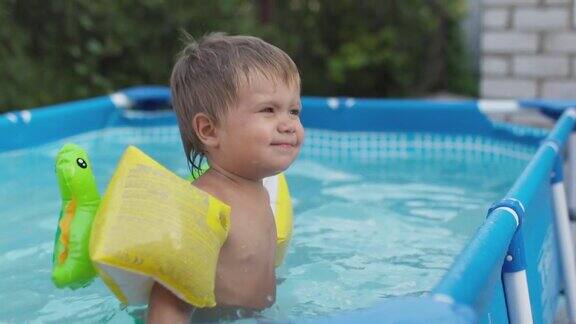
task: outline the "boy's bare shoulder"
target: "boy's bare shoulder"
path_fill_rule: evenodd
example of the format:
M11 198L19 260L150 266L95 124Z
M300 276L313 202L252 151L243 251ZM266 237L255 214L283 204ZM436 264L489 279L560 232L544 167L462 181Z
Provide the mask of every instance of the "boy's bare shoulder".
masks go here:
M196 188L202 190L220 200L231 207L234 215L241 215L243 212L260 214L264 212L267 213L269 208L269 196L261 181L259 185L252 184L248 185L239 183L217 172L211 172L209 170L196 180L193 184ZM265 208L261 208L263 205Z
M229 188L229 184L224 183L220 177L216 176L212 173L209 170L193 182L193 186L217 198L230 206L230 200L232 199L231 195L234 192Z

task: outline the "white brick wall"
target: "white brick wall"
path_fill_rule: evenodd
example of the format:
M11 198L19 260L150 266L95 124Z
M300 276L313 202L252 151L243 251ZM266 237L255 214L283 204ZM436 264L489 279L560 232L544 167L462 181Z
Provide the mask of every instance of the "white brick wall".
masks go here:
M539 0L485 0L483 1L484 5L502 6L515 5L530 5L537 4Z
M549 9L541 8L517 8L514 14L513 23L515 30L522 31L558 30L563 30L569 27L569 13L567 10L560 8Z
M510 13L507 8L497 8L493 9L486 9L483 15L483 27L488 30L489 29L503 29L508 27L509 23L509 19Z
M481 93L491 93L490 97L507 98L532 98L536 96L536 88L537 86L536 81L515 79L495 79L484 77L481 83Z
M488 98L531 98L538 97L551 98L576 99L576 31L572 8L576 0L482 0L483 9L482 14L481 59L481 96Z
M544 36L544 50L549 53L576 53L576 33L572 32L563 32L559 33L551 33Z
M569 59L565 56L535 55L520 55L513 58L513 75L521 77L558 77L567 76L569 73Z
M491 32L485 31L482 36L482 47L484 52L489 54L496 53L536 53L538 46L538 35L535 33L502 32Z
M483 74L492 76L499 75L506 75L510 72L509 61L506 57L490 56L485 56L481 63L481 69Z
M572 0L544 0L544 3L547 4L570 4Z
M543 87L543 97L549 98L568 99L572 99L576 98L576 80L565 80L563 81L545 81Z

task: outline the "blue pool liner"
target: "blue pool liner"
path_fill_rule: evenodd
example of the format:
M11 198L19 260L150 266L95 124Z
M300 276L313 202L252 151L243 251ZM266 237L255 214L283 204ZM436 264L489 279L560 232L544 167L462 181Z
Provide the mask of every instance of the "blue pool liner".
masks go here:
M302 119L305 127L344 131L369 131L392 132L397 131L408 132L413 131L452 134L488 135L516 141L521 140L531 145L541 139L528 133L523 136L511 133L507 127L499 127L490 121L478 108L478 102L473 100L449 101L338 98L314 97L302 97ZM107 127L172 125L176 123L175 115L170 112L170 88L159 86L130 87L115 94L125 96L129 104L122 106L114 103L111 96L104 96L27 110L15 111L0 115L0 128L4 136L0 142L0 151L12 150L46 143L56 139Z
M533 145L542 144L524 171L503 199L518 201L523 209L520 228L510 213L498 207L488 212L487 219L442 279L428 296L388 299L368 309L308 320L317 323L383 322L392 323L419 323L442 322L448 323L507 322L508 318L501 277L506 253L516 253L510 249L521 249L525 260L513 267L526 268L534 323L551 323L554 319L561 287L558 254L554 230L550 183L562 177L558 158L574 126L574 117L562 112L576 104L576 101L519 101L518 105L526 109L538 109L549 115L561 117L546 138L529 132L519 133L512 127L490 121L479 109L478 102L473 100L454 101L398 100L342 98L302 97L302 120L305 127L342 131L381 132L429 132L445 134L468 134L493 137ZM167 87L149 86L125 89L113 95L49 106L29 111L23 110L0 115L0 152L38 145L88 131L111 127L171 125L177 123L170 109L170 93Z

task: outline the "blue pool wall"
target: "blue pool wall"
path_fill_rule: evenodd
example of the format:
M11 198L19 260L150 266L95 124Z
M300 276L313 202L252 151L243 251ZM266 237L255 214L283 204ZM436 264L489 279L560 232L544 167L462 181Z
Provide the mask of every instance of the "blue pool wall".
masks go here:
M435 319L444 322L464 323L485 322L508 322L507 311L501 277L504 258L513 239L523 243L534 323L552 323L556 311L561 284L550 190L550 175L557 159L557 153L541 146L528 166L505 197L520 200L525 208L522 225L519 231L510 217L497 210L490 215L469 244L457 258L453 266L428 296L386 300L372 308L339 314L311 321L338 323L357 321L369 322L388 321L430 322ZM513 141L537 147L545 139L542 132L518 131L517 127L491 122L479 107L479 102L474 100L452 101L403 100L303 97L302 121L305 127L344 131L422 132L484 136ZM177 121L169 109L170 94L168 88L153 86L126 89L112 96L105 96L29 110L16 111L0 115L0 152L30 147L85 132L109 127L174 125ZM557 117L574 102L534 101L517 101L522 109L537 109L549 115ZM562 147L573 127L573 119L563 117L549 136Z
M542 138L529 133L516 134L504 126L500 127L489 121L478 108L478 102L473 100L451 101L368 99L311 97L302 97L302 121L305 127L344 131L427 132L450 134L484 135L531 144L536 144ZM119 92L131 102L123 107L113 101L113 96L104 96L27 110L15 111L0 115L0 129L3 135L0 144L0 152L37 145L81 133L109 127L173 125L177 122L172 112L154 109L158 107L169 108L170 94L168 87L155 86L130 88Z
M521 219L519 228L507 212L497 209L488 215L487 221L483 224L474 238L459 256L452 267L433 291L433 296L451 296L456 304L470 305L480 317L481 322L489 322L497 318L496 322L507 321L496 303L500 303L499 297L501 270L509 266L504 259L505 255L524 257L524 262L520 262L518 268L526 270L532 316L535 323L552 323L556 315L562 276L560 272L557 241L553 219L554 215L551 191L551 183L560 180L563 160L560 154L574 126L574 114L565 113L539 147L534 156L502 201L517 201L521 208L515 207ZM486 313L483 305L490 304ZM487 298L490 290L493 294L491 298Z

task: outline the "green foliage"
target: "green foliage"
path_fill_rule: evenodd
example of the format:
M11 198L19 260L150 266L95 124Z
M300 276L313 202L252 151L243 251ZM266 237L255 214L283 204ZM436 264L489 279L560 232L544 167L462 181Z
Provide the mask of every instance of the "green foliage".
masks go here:
M0 72L0 111L44 105L104 94L123 87L141 84L167 84L174 58L183 45L183 30L196 37L212 31L223 31L232 34L250 34L259 36L285 50L294 58L302 74L303 93L309 95L368 96L419 96L438 90L446 90L475 95L476 82L468 69L460 33L459 21L464 11L462 0L342 0L338 1L304 0L268 0L274 7L270 23L262 24L260 16L261 2L244 0L192 1L166 0L76 1L0 0Z

